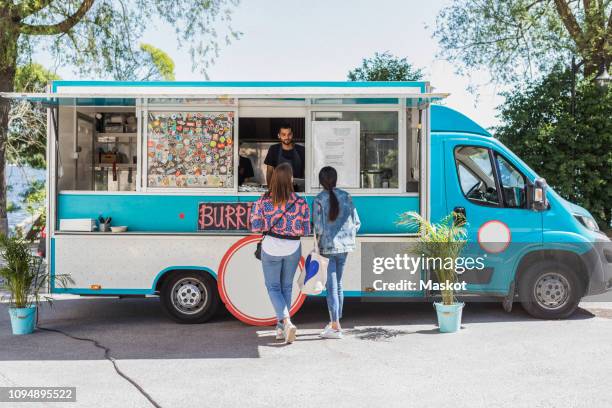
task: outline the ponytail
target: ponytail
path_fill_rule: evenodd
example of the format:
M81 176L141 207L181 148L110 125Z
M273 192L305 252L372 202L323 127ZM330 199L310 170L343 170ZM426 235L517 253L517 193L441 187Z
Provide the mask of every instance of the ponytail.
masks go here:
M339 214L339 202L337 197L333 190L336 185L337 181L337 172L333 167L329 166L325 166L320 170L319 175L319 182L324 189L329 193L330 200L329 221L335 221Z
M330 203L329 220L332 221L336 220L339 214L339 202L333 190L329 190L330 199Z

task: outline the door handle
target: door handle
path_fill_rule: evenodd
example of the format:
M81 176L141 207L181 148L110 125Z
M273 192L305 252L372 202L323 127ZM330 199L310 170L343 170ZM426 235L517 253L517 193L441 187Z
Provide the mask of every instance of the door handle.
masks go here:
M460 225L464 224L467 220L467 216L465 207L455 207L452 211L456 214L455 217L455 222L454 220L455 225Z

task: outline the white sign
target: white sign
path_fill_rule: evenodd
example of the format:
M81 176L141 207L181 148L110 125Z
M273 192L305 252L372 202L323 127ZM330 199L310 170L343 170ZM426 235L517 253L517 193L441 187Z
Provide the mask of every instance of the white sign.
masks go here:
M318 174L321 168L325 166L331 166L335 168L338 174L337 187L359 188L360 184L360 156L359 152L360 140L360 121L312 121L313 168L312 187L318 187Z

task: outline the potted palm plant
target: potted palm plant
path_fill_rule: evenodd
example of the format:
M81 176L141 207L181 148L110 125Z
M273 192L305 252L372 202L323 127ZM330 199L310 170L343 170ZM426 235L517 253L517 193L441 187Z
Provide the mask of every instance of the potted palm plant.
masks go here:
M443 218L439 223L432 223L415 212L407 212L400 215L400 220L398 224L417 228L419 235L417 248L424 257L441 260L441 262L433 262L433 270L438 282L442 302L434 302L434 306L437 312L438 322L440 332L455 332L460 329L462 313L464 303L458 302L455 296L455 288L458 281L458 276L455 268L456 262L466 244L466 238L465 219L462 214L452 213Z
M17 335L33 333L36 323L36 314L38 305L44 300L52 302L51 297L40 294L49 280L49 276L40 257L35 256L32 252L30 242L19 236L10 236L0 235L0 256L4 264L0 269L0 275L3 279L2 288L8 292L9 311L13 333ZM61 275L54 278L62 286L72 281L67 275Z

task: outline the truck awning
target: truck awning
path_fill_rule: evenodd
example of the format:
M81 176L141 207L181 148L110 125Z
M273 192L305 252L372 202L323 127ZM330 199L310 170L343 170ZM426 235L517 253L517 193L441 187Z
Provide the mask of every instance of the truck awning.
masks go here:
M224 101L235 99L344 99L367 100L377 99L381 100L406 99L410 106L418 106L448 97L449 93L439 93L425 92L426 84L421 82L178 82L124 82L102 81L54 81L51 86L52 92L46 93L1 93L2 98L23 99L48 105L107 105L111 102L132 105L140 98L159 99L214 99Z
M62 95L47 93L27 93L1 92L0 96L7 99L18 100L23 100L40 104L45 107L66 106L135 106L136 99L134 97L128 98L88 96L80 94Z
M121 96L105 94L61 94L39 93L23 93L1 92L0 97L17 100L25 100L35 103L39 103L47 107L64 105L65 106L134 106L137 99L143 98L154 99L187 99L192 102L197 99L216 100L227 103L227 101L235 98L242 99L298 99L313 98L312 94L297 95L289 97L276 94L266 95L210 95L206 96L190 94L186 95L164 94L141 94ZM373 95L335 94L316 95L316 99L327 100L329 104L332 99L351 99L358 100L360 104L375 100L387 100L387 103L397 103L397 99L407 98L407 106L412 107L420 106L444 99L450 94L447 93L425 93L419 94Z

